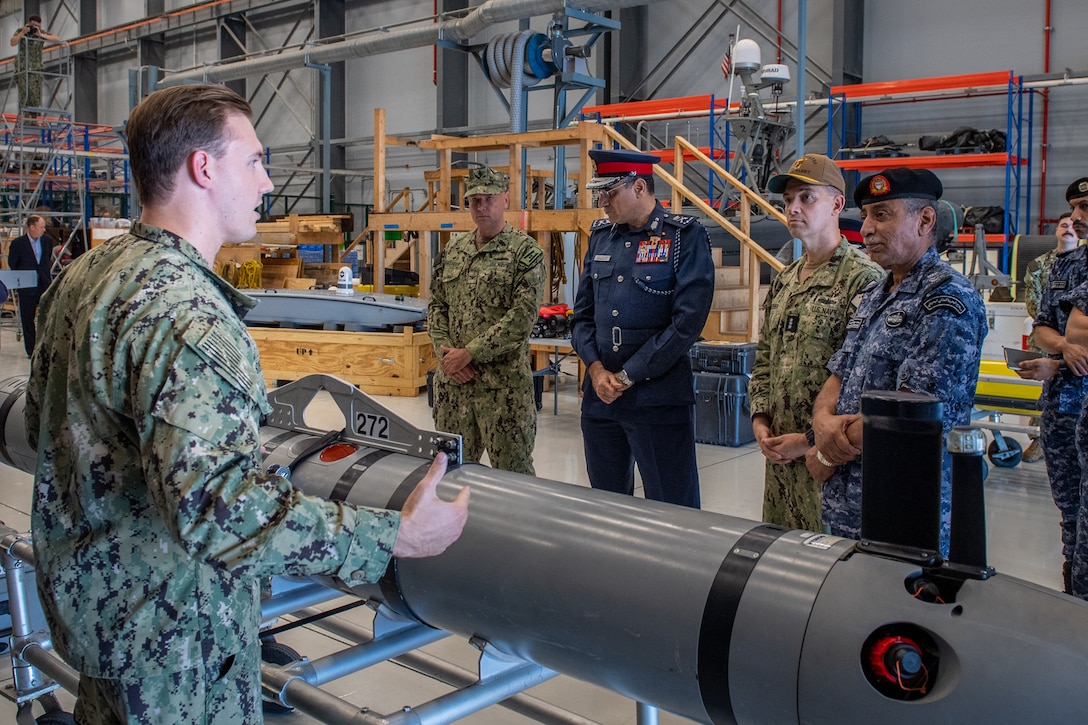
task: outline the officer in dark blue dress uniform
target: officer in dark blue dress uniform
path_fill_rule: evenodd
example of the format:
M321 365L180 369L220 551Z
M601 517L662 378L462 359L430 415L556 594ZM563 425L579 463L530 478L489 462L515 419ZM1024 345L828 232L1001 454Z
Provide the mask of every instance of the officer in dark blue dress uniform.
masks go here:
M588 369L583 383L582 426L589 479L593 487L632 495L634 486L634 466L637 461L647 498L698 508L700 499L694 440L694 392L688 352L701 333L711 305L714 286L714 269L707 230L693 217L667 213L654 197L652 168L658 157L629 151L589 151L597 171L587 188L595 192L608 218L593 223L575 303L571 345Z

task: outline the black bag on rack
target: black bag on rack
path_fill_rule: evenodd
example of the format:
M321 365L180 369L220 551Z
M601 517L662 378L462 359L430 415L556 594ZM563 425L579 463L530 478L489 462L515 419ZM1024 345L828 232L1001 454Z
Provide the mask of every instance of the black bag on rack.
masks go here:
M988 152L995 153L1005 152L1007 139L1006 132L994 129L982 133L985 137L984 146Z
M935 151L939 146L943 137L935 135L922 135L918 141L918 147L922 150L931 151Z
M969 152L997 153L1004 152L1006 147L1006 132L995 129L987 131L982 131L969 127L960 127L948 135L941 137L930 135L920 137L918 143L919 149L947 153L958 149Z
M981 148L983 140L983 135L976 129L968 127L960 127L947 136L943 138L938 145L938 150L947 149L974 149Z
M986 234L1001 234L1004 230L1005 212L1003 207L997 206L975 206L966 208L964 216L964 227L977 227L981 225Z

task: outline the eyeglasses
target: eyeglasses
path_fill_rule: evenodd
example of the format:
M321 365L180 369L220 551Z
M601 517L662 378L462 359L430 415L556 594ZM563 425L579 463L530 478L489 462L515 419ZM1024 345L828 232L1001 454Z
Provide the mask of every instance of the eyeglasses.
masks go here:
M593 195L593 202L595 206L603 199L612 200L619 191L630 186L634 180L625 179L623 182L607 189L594 190Z

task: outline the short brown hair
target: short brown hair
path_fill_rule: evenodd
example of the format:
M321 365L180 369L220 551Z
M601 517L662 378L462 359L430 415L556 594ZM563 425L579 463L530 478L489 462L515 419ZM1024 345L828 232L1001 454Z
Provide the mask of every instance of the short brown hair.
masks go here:
M194 151L202 149L219 158L230 138L223 135L229 115L238 114L251 117L251 107L245 99L226 87L215 85L181 85L155 91L138 104L131 113L125 128L132 175L140 202L145 205L162 204L173 190L175 173Z

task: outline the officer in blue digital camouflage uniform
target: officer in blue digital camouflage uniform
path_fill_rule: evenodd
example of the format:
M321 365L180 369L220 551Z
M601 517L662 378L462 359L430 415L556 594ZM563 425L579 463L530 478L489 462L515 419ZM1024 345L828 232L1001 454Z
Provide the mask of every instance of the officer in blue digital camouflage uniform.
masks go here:
M1075 448L1073 454L1078 456L1082 480L1077 491L1062 490L1065 498L1058 500L1059 491L1055 489L1055 499L1062 511L1063 527L1063 552L1066 558L1063 567L1064 591L1088 600L1088 498L1083 493L1088 465L1088 410L1082 408L1076 425L1074 441L1063 441L1066 447L1062 454L1069 455L1069 448ZM1064 339L1066 347L1075 345L1088 348L1088 283L1082 284L1062 295L1059 304L1060 311L1067 316ZM1067 363L1059 358L1051 357L1046 359L1027 361L1022 365L1021 376L1027 379L1046 379L1059 382L1067 370ZM1072 527L1075 539L1072 547L1067 547L1064 539L1067 511L1063 506L1073 509ZM1086 198L1084 219L1088 222L1088 198Z
M132 173L144 212L130 234L118 236L75 260L44 293L39 310L39 336L26 395L26 431L38 454L32 517L38 588L55 649L80 675L74 720L81 723L259 724L262 720L259 661L260 581L274 574L335 574L350 582L377 581L393 557L438 554L459 536L467 515L467 488L450 504L437 499L434 488L446 465L441 455L399 512L354 507L302 495L282 476L264 472L258 434L262 415L270 412L256 348L239 316L255 304L212 272L212 261L223 242L252 239L263 194L272 190L246 101L222 86L178 86L153 93L134 109L126 126Z
M630 151L590 151L597 173L587 187L596 193L607 218L593 223L575 302L571 345L586 366L581 422L589 479L594 488L633 494L636 461L647 498L698 508L700 497L694 439L694 394L688 352L701 333L713 298L714 268L706 229L692 217L667 213L654 197L652 168L658 157Z
M1038 317L1044 294L1048 286L1050 269L1060 254L1070 252L1078 246L1079 240L1069 211L1060 214L1056 228L1057 246L1032 260L1027 266L1023 281L1025 292L1025 304L1029 316L1034 318ZM1044 453L1041 438L1033 437L1030 445L1023 453L1023 462L1034 462L1043 457ZM1027 349L1036 352L1044 352L1036 343L1034 329L1027 339ZM1039 426L1041 423L1040 416L1033 416L1030 421L1030 425Z
M862 393L873 390L904 390L931 395L943 402L943 433L969 422L987 323L983 301L967 279L938 258L935 247L936 203L943 191L939 179L927 170L900 168L889 169L861 181L853 194L856 205L862 208L864 244L871 258L890 273L864 296L853 319L848 323L846 340L828 364L831 375L815 401L813 421L815 445L806 462L815 478L824 481L822 518L830 534L859 539L861 520L861 439L860 400ZM941 551L947 554L951 504L951 459L945 454L941 490Z
M1059 254L1052 265L1035 321L1034 332L1036 344L1053 358L1064 362L1062 368L1050 378L1035 372L1036 363L1024 363L1021 377L1046 380L1040 400L1042 415L1040 430L1053 497L1061 515L1061 533L1063 556L1063 584L1066 592L1088 595L1088 571L1084 572L1084 587L1078 592L1075 581L1075 551L1080 534L1078 527L1078 514L1082 501L1082 483L1085 471L1079 460L1076 432L1088 390L1088 346L1065 339L1066 328L1073 305L1068 298L1072 292L1088 281L1088 248L1080 245L1071 251ZM1088 236L1088 176L1075 181L1066 189L1066 198L1071 207L1074 230L1078 238Z

